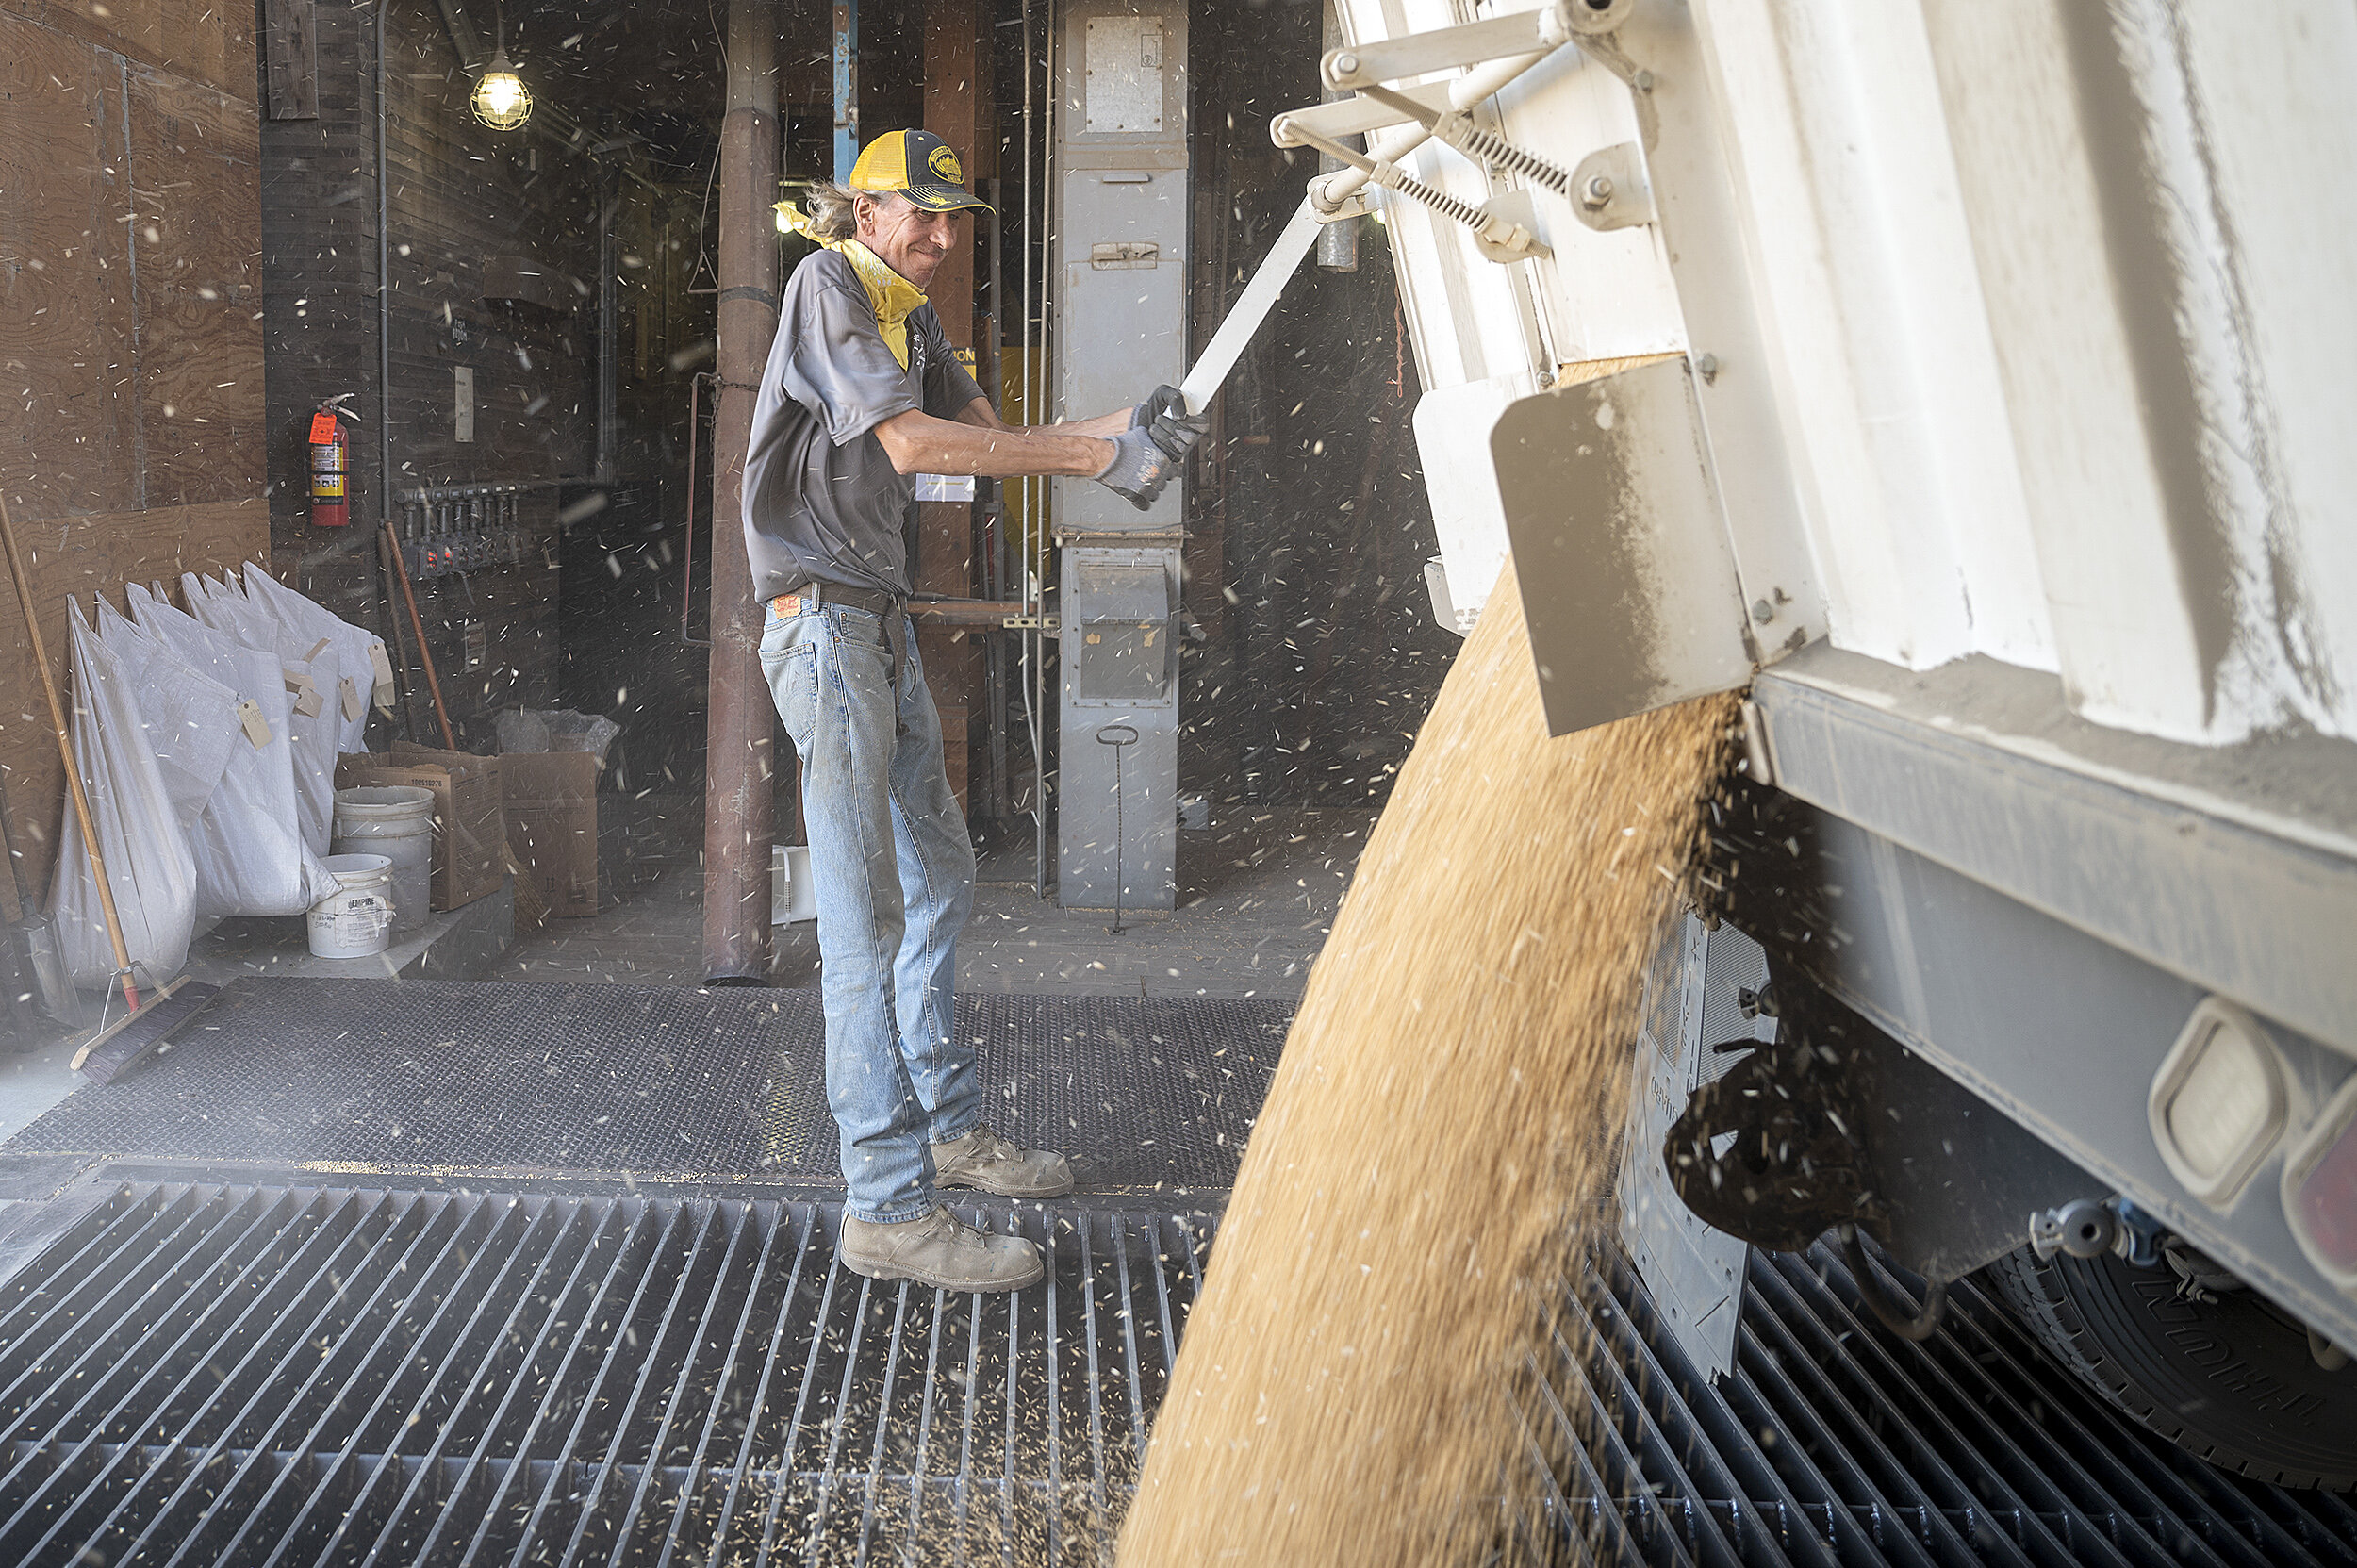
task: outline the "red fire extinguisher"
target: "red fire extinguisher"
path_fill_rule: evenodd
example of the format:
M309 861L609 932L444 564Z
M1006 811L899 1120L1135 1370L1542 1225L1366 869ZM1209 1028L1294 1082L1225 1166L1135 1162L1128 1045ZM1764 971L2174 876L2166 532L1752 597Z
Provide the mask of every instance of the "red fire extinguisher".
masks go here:
M338 419L358 419L343 404L355 394L348 393L325 400L312 417L308 437L311 511L311 523L317 527L343 527L350 522L348 444Z

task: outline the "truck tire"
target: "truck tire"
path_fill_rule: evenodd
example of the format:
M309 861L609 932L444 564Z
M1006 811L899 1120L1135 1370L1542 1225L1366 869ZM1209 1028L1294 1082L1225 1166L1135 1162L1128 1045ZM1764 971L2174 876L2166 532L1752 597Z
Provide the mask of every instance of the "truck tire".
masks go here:
M2328 1373L2312 1356L2305 1329L2247 1290L2202 1300L2181 1299L2179 1278L2167 1267L2138 1269L2111 1255L2088 1261L2062 1255L2041 1263L2026 1246L1989 1265L1984 1274L2001 1298L2055 1360L2143 1427L2214 1464L2288 1488L2357 1489L2357 1362Z

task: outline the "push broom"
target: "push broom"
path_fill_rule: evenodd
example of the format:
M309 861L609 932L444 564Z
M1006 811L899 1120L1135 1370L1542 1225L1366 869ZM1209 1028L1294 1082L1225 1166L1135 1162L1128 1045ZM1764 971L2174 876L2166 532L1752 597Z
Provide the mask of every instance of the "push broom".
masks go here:
M29 576L23 560L4 494L0 496L0 531L35 664L40 675L66 779L70 799L95 883L122 988L132 1012L137 1013L142 1005L131 974L131 963L62 708L34 609Z
M208 1002L218 988L182 977L157 991L144 1007L133 979L128 950L64 715L35 614L30 583L4 496L0 496L0 530L35 664L40 672L67 783L69 796L95 883L122 988L131 1010L124 1018L91 1035L77 1050L70 1065L98 1082L108 1082L152 1050L161 1048Z

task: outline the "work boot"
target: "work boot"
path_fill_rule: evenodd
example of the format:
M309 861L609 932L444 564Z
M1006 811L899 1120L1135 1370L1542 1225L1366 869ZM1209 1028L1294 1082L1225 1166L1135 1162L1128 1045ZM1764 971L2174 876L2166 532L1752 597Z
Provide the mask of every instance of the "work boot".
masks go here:
M1075 1185L1066 1157L1055 1151L1026 1149L995 1134L980 1122L964 1135L949 1142L931 1144L937 1185L964 1186L1016 1198L1047 1198L1069 1194Z
M908 1279L935 1288L956 1292L997 1292L1021 1288L1041 1279L1045 1268L1037 1247L1026 1238L977 1230L959 1221L945 1205L917 1221L888 1224L865 1221L845 1213L837 1255L844 1266L857 1274L877 1279Z

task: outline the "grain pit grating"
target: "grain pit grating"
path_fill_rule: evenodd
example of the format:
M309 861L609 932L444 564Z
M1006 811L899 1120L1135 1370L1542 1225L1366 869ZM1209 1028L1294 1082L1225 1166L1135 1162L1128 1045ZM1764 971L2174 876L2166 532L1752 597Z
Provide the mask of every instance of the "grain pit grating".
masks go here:
M1014 1296L979 1297L868 1281L832 1266L837 1204L126 1182L16 1273L0 1297L0 1560L140 1562L1075 1562L1097 1560L1133 1486L1146 1432L1197 1286L1209 1230L1194 1216L1113 1212L967 1213L1050 1247L1049 1281Z
M1751 1252L1734 1368L1713 1383L1687 1362L1634 1273L1616 1252L1592 1259L1571 1289L1550 1348L1527 1366L1520 1393L1525 1464L1539 1499L1508 1526L1526 1560L1757 1568L1973 1568L1983 1564L2139 1568L2323 1568L2357 1564L2357 1509L2347 1496L2283 1488L2213 1467L2128 1421L2051 1361L1970 1279L1951 1286L1948 1320L1925 1344L1906 1344L1869 1320L1839 1256L1821 1243L1805 1257Z
M1006 1298L870 1283L832 1265L839 1204L118 1180L49 1205L47 1240L0 1287L0 1561L141 1563L1099 1563L1107 1561L1213 1235L1205 1216L1146 1211L965 1211L1049 1246L1050 1282ZM1951 1322L1920 1346L1865 1323L1839 1261L1822 1249L1805 1258L1753 1254L1733 1375L1713 1384L1687 1364L1626 1263L1607 1249L1568 1295L1558 1334L1524 1389L1527 1454L1541 1505L1511 1525L1529 1560L1674 1565L1960 1568L1980 1564L2357 1568L2357 1507L2221 1473L2126 1423L2065 1375L1967 1280L1953 1291Z

